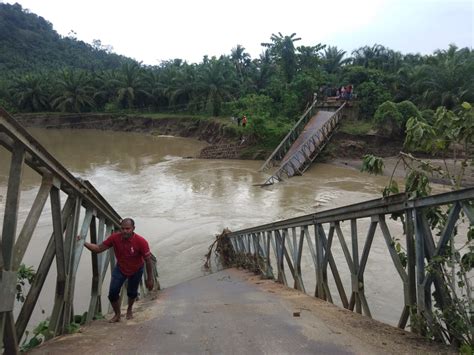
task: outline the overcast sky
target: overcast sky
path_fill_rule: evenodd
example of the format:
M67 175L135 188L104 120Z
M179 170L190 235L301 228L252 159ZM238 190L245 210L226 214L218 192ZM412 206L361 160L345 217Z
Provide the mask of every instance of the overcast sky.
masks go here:
M446 49L451 42L460 47L473 47L474 29L474 0L307 0L232 0L132 0L18 0L2 2L18 3L52 23L55 30L63 36L74 30L78 39L91 43L93 39L100 39L102 43L113 47L114 52L131 57L146 64L155 65L164 60L179 58L192 62L200 62L204 55L217 56L230 53L237 44L243 45L252 58L257 58L262 51L261 43L270 41L271 34L280 32L284 35L295 33L302 38L296 45L315 45L319 43L335 46L348 52L365 45L380 44L403 53L417 53L428 54L437 49Z

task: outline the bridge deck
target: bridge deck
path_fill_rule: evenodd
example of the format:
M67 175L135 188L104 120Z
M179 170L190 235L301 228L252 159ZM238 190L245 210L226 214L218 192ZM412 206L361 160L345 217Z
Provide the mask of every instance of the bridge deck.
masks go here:
M133 353L209 353L228 354L232 353L269 354L296 353L301 354L328 353L335 354L364 353L418 353L446 351L445 347L431 343L413 334L377 322L268 280L262 280L253 274L235 269L230 269L171 287L160 292L158 299L140 301L134 319L110 325L104 320L95 321L91 326L84 327L82 332L57 338L32 351L33 354L60 353L76 354Z
M288 151L282 160L280 165L284 165L295 153L299 151L304 142L322 128L326 122L330 119L334 112L320 110L309 120L304 129Z

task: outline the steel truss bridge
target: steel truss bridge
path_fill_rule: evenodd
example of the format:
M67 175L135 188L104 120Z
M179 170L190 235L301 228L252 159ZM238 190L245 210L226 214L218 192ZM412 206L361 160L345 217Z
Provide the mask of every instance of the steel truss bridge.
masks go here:
M288 285L288 277L292 278L294 288L331 302L335 301L336 294L330 290L330 279L335 286L340 302L344 308L372 317L371 308L367 299L364 277L374 238L382 238L390 256L391 264L396 268L403 290L403 305L397 327L406 328L409 317L412 330L423 333L424 329L416 328L418 316L423 316L430 326L433 322L433 303L437 304L443 312L448 312L459 297L451 286L456 269L447 270L439 263L435 263L437 259L447 257L451 260L452 252L449 245L458 239L472 247L472 243L467 236L468 228L474 228L474 187L416 199L409 199L405 194L401 194L280 221L232 232L228 236L237 255L249 265L260 270L266 276ZM431 228L427 216L436 208L447 210L449 216L444 228L439 234ZM395 241L394 223L405 230L406 265L399 255ZM303 280L303 272L315 273L316 285L314 291L306 289ZM314 270L302 270L301 262L303 254L311 254ZM344 286L340 272L341 268L350 271L350 284ZM336 263L334 255L338 252L343 254L345 262ZM434 335L440 340L453 341L440 332ZM388 219L395 214L402 218L396 222ZM472 307L472 296L468 293L469 301ZM467 289L471 287L466 277ZM379 268L390 266L388 262ZM333 243L337 238L338 246Z
M0 143L10 154L8 183L0 242L0 334L6 354L14 354L19 352L18 346L37 303L54 259L57 273L54 304L49 323L50 337L65 333L73 320L74 312L75 281L78 273L85 238L88 234L92 243L100 243L114 230L120 228L121 217L89 182L75 177L51 155L17 122L6 112L0 108ZM43 214L52 220L52 233L36 272L36 275L16 320L13 315L17 286L17 273L30 242L34 236L37 224ZM113 249L101 254L92 254L92 283L90 301L86 322L90 322L95 315L104 311L101 302L102 286L105 274L115 266ZM21 187L21 178L26 166L30 167L41 179L41 185L25 221L17 235ZM51 209L50 213L44 212L48 196ZM154 277L156 286L158 283L155 258ZM147 289L141 284L141 293L146 295ZM81 239L77 240L79 234Z

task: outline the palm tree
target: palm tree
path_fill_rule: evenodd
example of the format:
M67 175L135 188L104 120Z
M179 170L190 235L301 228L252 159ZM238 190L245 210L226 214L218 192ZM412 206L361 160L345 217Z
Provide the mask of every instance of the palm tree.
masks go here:
M381 66L386 49L383 45L375 44L372 47L368 46L364 46L357 49L352 52L353 57L352 60L352 64L362 66L366 68L380 68Z
M296 48L295 50L294 42L301 40L301 38L295 38L296 34L295 32L289 36L283 36L280 31L278 35L272 34L271 39L272 43L261 43L262 46L269 48L271 56L275 58L277 62L281 65L283 72L287 82L290 83L296 73L297 67Z
M422 104L427 107L433 109L439 106L444 106L450 110L464 101L470 102L474 102L474 52L467 48L458 50L456 46L450 45L449 49L444 51L437 51L428 63L421 66L419 76L414 80L414 84L421 88L419 92L422 96Z
M141 68L139 64L135 62L128 62L123 64L118 74L117 86L117 90L116 95L118 103L123 107L128 108L133 108L137 99L139 95L146 96L150 94L146 92L143 87L143 80L141 75L142 73Z
M46 81L44 75L38 75L28 74L23 77L16 79L11 87L12 95L16 104L20 109L32 112L44 110L48 108L49 96L48 90L46 88Z
M250 56L249 54L245 52L245 48L239 44L234 48L232 48L230 57L232 62L233 62L239 77L241 83L243 83L244 79L244 71L247 66L251 63Z
M333 74L339 72L342 66L350 62L350 58L343 59L346 53L346 52L341 49L338 49L337 46L328 46L324 51L323 59L323 63L324 68L328 73Z
M257 90L262 90L268 86L277 69L271 57L269 48L260 54L259 59L254 60L255 68L256 66L255 81Z
M94 106L94 102L92 95L94 90L90 83L91 81L89 77L84 71L64 70L56 82L56 95L52 102L52 106L63 112L80 112L85 108L89 108Z
M311 71L315 69L320 66L321 61L321 57L319 52L326 47L320 43L314 46L301 46L297 47L297 54L298 68L301 70L307 70Z
M170 105L175 109L182 109L189 108L189 105L196 93L196 88L198 77L196 65L189 65L186 63L176 71L175 75L172 79L172 84L171 89L168 96L170 101Z
M118 84L117 73L111 69L106 71L102 71L95 75L94 80L94 85L95 91L93 96L95 100L98 107L102 107L108 103L114 102Z
M236 82L236 78L233 75L232 64L228 58L224 57L218 60L214 57L201 65L198 72L197 90L197 94L196 98L205 100L207 108L211 111L214 116L218 116L221 111L221 104L227 99L231 99L233 86Z
M144 72L143 80L145 91L148 95L148 98L153 106L158 109L161 106L168 106L168 99L166 95L166 87L161 81L161 74L159 69L150 69Z

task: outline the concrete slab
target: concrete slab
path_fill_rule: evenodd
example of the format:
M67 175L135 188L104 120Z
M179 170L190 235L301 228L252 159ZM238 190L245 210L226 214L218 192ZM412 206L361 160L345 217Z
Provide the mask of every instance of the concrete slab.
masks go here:
M143 300L138 303L134 319L111 324L105 320L95 321L92 325L82 328L80 333L59 337L33 350L32 354L182 354L313 354L324 353L328 354L421 353L447 353L450 349L442 345L433 343L415 335L389 326L340 308L331 304L278 284L271 280L264 280L249 272L233 269L230 269L186 282L164 290L154 299Z

